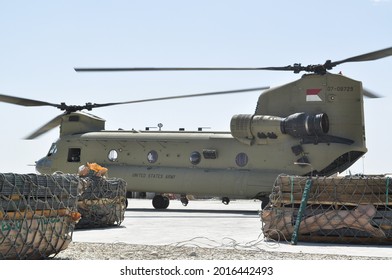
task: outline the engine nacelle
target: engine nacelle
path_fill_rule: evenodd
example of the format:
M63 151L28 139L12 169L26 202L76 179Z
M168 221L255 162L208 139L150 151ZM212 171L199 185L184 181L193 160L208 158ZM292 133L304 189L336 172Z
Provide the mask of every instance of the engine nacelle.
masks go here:
M326 113L322 113L315 115L311 115L304 113L296 113L284 119L281 123L281 130L283 134L288 134L292 136L297 138L301 138L307 136L321 136L327 134L329 130L329 119Z
M329 130L329 120L327 114L323 113L313 115L305 113L296 113L284 118L274 116L260 115L241 114L233 116L231 120L231 135L243 143L251 144L255 141L259 143L266 143L265 139L276 139L283 134L287 134L293 137L298 138L313 136L319 136L327 134Z

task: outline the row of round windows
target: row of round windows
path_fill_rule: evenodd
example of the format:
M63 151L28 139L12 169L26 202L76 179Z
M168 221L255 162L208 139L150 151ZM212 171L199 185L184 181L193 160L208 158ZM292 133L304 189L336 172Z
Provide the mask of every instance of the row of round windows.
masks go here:
M237 166L242 167L246 166L248 163L248 156L246 153L242 152L237 154L235 158L235 162ZM200 163L202 158L201 152L195 151L190 154L190 158L189 159L191 163L191 164L196 165ZM147 157L148 162L152 164L158 161L158 152L154 150L152 150L148 152ZM114 149L109 151L108 155L108 159L112 162L118 161L117 160L118 156L118 152Z

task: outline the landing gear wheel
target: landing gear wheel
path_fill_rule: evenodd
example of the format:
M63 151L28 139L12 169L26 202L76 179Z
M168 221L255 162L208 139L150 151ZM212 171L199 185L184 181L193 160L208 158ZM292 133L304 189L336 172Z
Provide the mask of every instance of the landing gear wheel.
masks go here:
M231 200L227 197L223 197L222 199L222 203L226 205L228 205L230 201Z
M187 206L189 202L188 197L187 199L186 195L182 195L180 199L181 202L183 206Z
M164 207L161 209L167 209L170 203L170 201L168 197L164 196L163 195L164 203Z
M165 196L159 195L155 195L152 201L152 204L155 209L165 209L169 206L170 202L169 198Z
M269 198L268 196L266 197L262 197L260 198L261 202L261 209L264 209L267 205L269 202Z

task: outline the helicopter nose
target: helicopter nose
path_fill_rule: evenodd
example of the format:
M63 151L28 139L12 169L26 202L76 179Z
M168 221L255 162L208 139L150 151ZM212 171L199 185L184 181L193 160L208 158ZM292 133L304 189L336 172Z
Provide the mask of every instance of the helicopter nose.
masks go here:
M46 157L44 157L35 162L36 166L36 171L41 174L45 174L50 173L51 165L52 165L52 161Z

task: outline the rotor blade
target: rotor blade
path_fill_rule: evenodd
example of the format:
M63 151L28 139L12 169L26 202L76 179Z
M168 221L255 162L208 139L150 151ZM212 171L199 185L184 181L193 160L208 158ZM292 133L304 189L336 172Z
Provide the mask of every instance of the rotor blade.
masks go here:
M5 95L0 94L0 102L4 102L13 104L17 105L28 106L52 106L57 107L60 105L50 103L43 101L41 101L29 99L17 97Z
M156 101L167 100L171 99L190 98L195 97L208 96L226 94L230 94L243 92L258 91L269 89L269 87L261 87L257 88L253 88L236 90L225 91L215 92L204 93L185 95L174 96L164 97L155 98L138 100L123 102L110 103L98 104L93 104L91 105L95 108L109 106L126 104L137 103Z
M381 98L382 96L372 92L373 91L371 91L367 89L363 89L363 95L369 98Z
M41 135L58 126L61 124L61 119L62 121L63 114L61 115L59 115L47 123L31 134L24 139L30 140L35 138Z
M352 57L338 61L332 62L328 59L324 65L318 65L301 66L301 64L297 64L280 67L146 67L124 68L101 68L103 67L95 68L73 68L77 72L114 72L137 71L210 71L243 70L265 70L288 71L294 71L294 73L298 73L304 71L309 72L320 73L324 74L326 70L330 70L334 67L340 64L348 62L354 62L375 60L383 58L392 55L392 47L360 55Z
M392 55L392 47L391 47L368 53L352 57L343 60L332 62L332 66L335 66L339 64L349 62L353 62L368 61L380 59Z
M156 67L147 67L125 68L73 68L77 72L115 72L136 71L134 72L141 71L215 71L238 70L293 70L288 68L289 66L283 67L264 67L260 68L248 67L160 67L162 68Z

